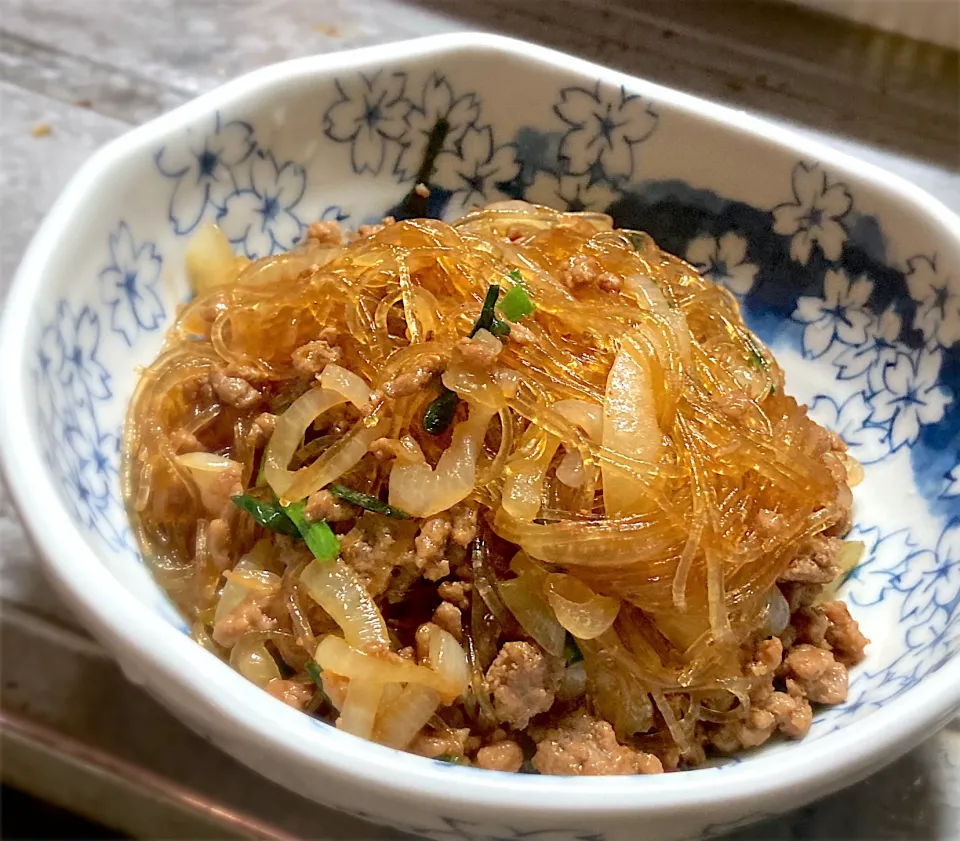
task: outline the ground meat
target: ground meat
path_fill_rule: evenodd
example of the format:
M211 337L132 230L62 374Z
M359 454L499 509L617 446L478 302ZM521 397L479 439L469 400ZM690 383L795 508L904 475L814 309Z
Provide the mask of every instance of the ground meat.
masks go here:
M822 609L816 605L802 608L794 613L790 622L795 632L792 644L808 644L818 647L824 647L825 637L829 623Z
M422 198L428 198L431 192L428 186L422 183L417 183L414 188L414 193Z
M171 434L170 439L171 444L175 452L179 454L184 453L205 451L205 448L194 434L188 431L181 429L177 429Z
M523 751L517 743L511 740L504 740L479 749L476 755L476 763L481 769L510 772L518 772L523 764L524 758Z
M841 538L817 535L804 543L779 580L786 582L796 582L816 584L825 584L834 580L841 571L834 561L843 543Z
M460 581L446 581L440 583L437 588L437 592L441 599L454 604L462 610L466 610L469 606L469 599L467 595L472 588L471 584Z
M222 517L232 509L231 497L243 493L242 478L242 466L235 462L219 472L214 480L200 490L201 501L208 512L215 517Z
M393 378L383 385L382 390L383 394L391 398L397 398L411 395L417 392L445 367L444 357L437 353L427 353L420 356L411 367L399 371Z
M752 661L747 667L747 672L757 677L773 674L781 664L783 653L783 645L778 638L774 637L762 641L757 648Z
M227 405L241 409L248 409L262 402L262 395L248 380L238 376L228 376L224 371L215 371L210 374L210 383L220 400Z
M221 518L215 518L208 524L206 532L206 549L218 570L223 571L233 566L232 539L231 531L227 521Z
M556 728L548 731L538 743L536 753L532 761L535 768L543 774L587 776L644 774L661 773L664 768L657 757L620 744L617 740L612 725L579 711L563 718Z
M380 224L366 225L360 225L357 230L356 237L361 238L374 235L390 225L395 224L396 220L391 216L387 216L382 219Z
M337 498L329 490L321 490L309 495L304 510L304 518L310 522L322 520L329 522L345 522L357 517L357 508Z
M469 727L457 729L447 728L447 729L430 733L423 732L415 738L409 749L412 753L431 758L442 756L462 757L468 751L468 743L471 739Z
M513 323L511 326L511 331L509 335L509 340L514 342L522 346L526 346L535 343L535 337L531 330L524 326L518 323Z
M314 688L288 680L278 679L273 679L266 684L265 689L267 693L297 710L303 711L313 696Z
M267 443L272 436L276 425L277 416L268 412L263 412L255 418L246 438L248 446L254 449L262 444Z
M215 623L212 632L213 639L224 648L232 648L241 637L252 630L260 632L276 630L279 621L264 612L274 597L268 595L249 597L226 616Z
M294 351L291 358L294 369L302 375L313 376L320 373L327 364L339 362L341 354L340 348L333 346L326 338L320 338L303 345Z
M802 644L791 649L784 662L787 678L788 690L793 686L813 703L836 704L842 702L847 696L848 676L846 667L835 661L833 654L826 650L810 645Z
M433 581L439 580L449 574L450 570L449 561L444 557L451 530L450 516L444 512L426 520L421 527L420 531L415 540L417 564L424 578Z
M822 607L827 623L825 639L832 649L835 660L848 667L855 665L863 660L865 647L870 642L860 630L856 621L852 618L846 604L841 601L826 602Z
M432 619L434 623L454 636L458 642L462 642L463 637L462 624L462 616L460 608L450 602L444 601L435 609Z
M357 574L371 596L376 597L382 594L390 581L392 572L398 561L395 552L391 551L396 541L388 526L379 524L376 526L356 527L341 538L341 557Z
M787 601L792 616L802 608L812 605L823 591L823 584L808 584L800 582L784 582L778 586Z
M307 238L315 241L318 245L327 246L339 246L342 242L342 231L339 222L332 220L324 220L311 223L308 227L307 232Z
M583 286L595 286L603 273L601 266L595 258L584 255L575 255L569 259L561 269L559 275L559 279L567 288L572 289Z
M455 349L452 359L456 362L465 364L470 367L485 370L491 368L496 361L502 347L499 341L495 343L483 341L477 338L461 338Z
M556 693L562 679L564 666L562 660L547 655L530 642L506 642L486 673L486 688L493 695L494 708L498 720L520 730L526 727L532 717L550 709L554 702Z
M606 292L618 293L621 291L622 281L620 277L611 272L604 272L600 277L598 281L598 287L601 291Z
M708 739L722 753L734 753L742 749L757 747L765 743L778 730L792 738L801 738L809 729L812 718L812 708L804 697L772 690L772 682L769 687L765 686L756 698L752 698L750 711L746 719L731 721L709 734Z
M450 536L457 545L466 548L477 537L478 527L478 509L476 505L469 503L459 503L450 509L451 519L451 529Z

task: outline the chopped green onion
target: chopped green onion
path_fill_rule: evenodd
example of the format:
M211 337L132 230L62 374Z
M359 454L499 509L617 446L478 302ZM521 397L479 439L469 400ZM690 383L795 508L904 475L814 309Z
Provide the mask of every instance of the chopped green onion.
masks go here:
M759 347L753 337L748 332L747 336L750 347L751 355L751 363L758 367L765 369L768 367L768 363L766 359L762 354Z
M524 774L539 774L540 772L534 767L531 759L526 759L523 763L519 773Z
M535 311L535 307L527 291L522 286L518 285L509 290L504 296L499 305L500 312L508 321L515 322L530 315Z
M322 680L322 668L312 659L308 659L303 669L316 685L318 695L322 702L332 709L336 709L331 701L324 688Z
M515 284L524 285L524 280L522 275L519 269L515 268L511 268L508 272L508 276L513 280Z
M300 537L300 532L283 507L276 501L265 501L248 494L232 496L232 502L239 508L250 515L258 524L272 531L292 537Z
M304 516L304 504L300 501L287 506L285 510L290 519L296 526L300 534L317 560L326 562L335 560L339 554L339 541L326 521L307 522Z
M425 412L423 422L425 430L430 434L435 435L442 434L452 423L459 399L455 392L444 388L441 394L429 404Z
M648 244L649 237L642 232L630 231L623 231L637 252L641 250Z
M448 754L444 754L434 758L438 761L457 765L462 764L463 760L463 756L456 756Z
M565 661L568 666L583 661L583 656L573 636L568 633L566 637L563 654Z
M397 519L409 519L410 515L402 510L382 502L374 496L354 490L339 484L333 484L328 489L332 495L352 504L357 505L367 510Z
M499 338L509 336L510 332L510 325L504 321L496 318L489 328L491 334Z
M499 285L491 284L488 289L484 299L480 315L469 333L469 337L473 338L480 329L485 329L490 330L495 320L495 306L500 293L500 289Z

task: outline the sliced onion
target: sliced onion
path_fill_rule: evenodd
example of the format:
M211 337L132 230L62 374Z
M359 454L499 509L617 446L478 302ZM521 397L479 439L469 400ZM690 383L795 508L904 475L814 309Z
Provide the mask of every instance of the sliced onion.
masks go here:
M311 464L298 470L293 481L281 497L282 502L300 500L331 483L354 467L369 450L370 445L385 434L389 421L382 420L369 426L365 419L356 423L353 428L328 448Z
M199 490L201 501L210 513L218 515L226 501L222 481L223 474L233 472L238 482L242 475L242 465L238 462L222 456L201 451L186 453L176 456L177 462L187 469Z
M313 388L299 398L282 414L277 419L275 429L266 448L264 456L264 475L269 485L279 497L283 498L299 473L310 468L304 468L296 472L289 471L288 467L296 451L300 447L307 429L318 417L328 410L345 402L344 396L339 393L322 388Z
M186 270L188 282L192 291L198 295L218 286L235 281L238 274L237 262L230 241L217 225L210 223L203 226L189 239L186 256Z
M770 635L777 636L783 632L790 623L790 611L789 604L777 585L771 588L768 597L768 604L764 627L765 631Z
M846 580L847 574L859 564L865 551L865 544L861 541L845 541L834 559L834 565L840 568L840 573L835 580L827 584L816 599L820 603L834 599L842 583Z
M519 373L510 369L500 368L494 373L494 378L506 398L513 398L518 391L521 379Z
M263 688L272 680L282 678L276 663L266 648L263 641L259 636L249 635L243 637L233 646L230 656L230 665L258 687Z
M465 695L469 686L470 673L466 655L462 647L450 633L436 626L431 626L429 634L429 664L432 669L437 672L448 687L448 695L456 691L456 698Z
M363 409L370 401L370 388L358 375L338 365L332 363L325 366L320 375L320 382L323 388L341 395L359 409Z
M565 399L553 403L551 408L567 420L581 428L592 441L600 442L602 438L603 424L603 407L595 403L574 399Z
M359 680L351 680L348 686L345 699L337 723L338 728L343 731L367 740L371 739L376 715L380 702L384 684Z
M497 588L501 599L517 620L525 632L547 652L559 657L563 652L566 639L566 631L558 621L543 593L542 584L531 575L524 575L512 580L500 582Z
M450 697L452 687L433 669L399 658L389 660L362 652L348 644L345 640L335 636L325 636L318 645L314 659L322 669L353 680L368 681L379 683L407 683L420 684L432 688L444 696Z
M408 684L396 700L389 704L385 704L376 722L373 734L374 741L384 745L398 749L405 749L426 725L439 707L441 698L436 690L421 684Z
M233 572L239 575L245 575L266 576L262 579L262 583L272 582L276 580L279 584L279 577L271 573L266 572L264 568L269 558L271 551L271 544L269 540L264 539L257 542L253 549L234 566ZM213 619L214 625L232 613L250 594L250 590L240 578L229 578L221 591Z
M504 510L515 519L523 521L531 521L538 516L542 503L543 484L549 467L560 443L558 438L538 428L534 429L514 455L507 461L501 503Z
M454 392L462 399L474 405L483 407L493 414L506 406L506 400L502 389L490 374L484 371L478 371L463 365L451 364L444 371L441 378L444 386ZM499 345L499 340L490 336Z
M341 558L332 563L310 562L301 574L300 583L305 590L338 624L350 644L360 646L372 643L380 643L388 645L390 641L385 621L376 604L353 570Z
M623 347L617 354L607 380L603 421L603 445L614 452L642 461L653 463L659 461L663 446L661 433L657 421L655 398L649 372L646 367ZM625 471L604 462L602 467L604 505L608 516L625 515L643 512L649 504L642 484Z
M584 482L586 477L582 457L579 451L575 449L567 452L566 453L558 466L556 472L556 476L559 481L571 488L579 488Z
M619 612L621 604L620 600L595 593L590 587L575 577L564 574L553 574L546 576L545 587L548 601L554 612L559 623L577 639L595 639L611 627Z
M397 507L416 517L429 517L446 510L467 497L475 486L477 459L487 427L494 412L486 407L471 404L468 419L455 427L450 447L441 455L435 470L425 463L407 465L395 464L389 476L389 501L391 506Z

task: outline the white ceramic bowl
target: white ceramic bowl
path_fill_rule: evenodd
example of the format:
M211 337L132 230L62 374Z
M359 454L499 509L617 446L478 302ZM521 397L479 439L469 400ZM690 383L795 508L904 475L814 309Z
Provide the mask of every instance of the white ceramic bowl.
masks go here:
M9 484L56 587L125 670L202 734L248 765L303 795L362 816L438 839L628 839L641 832L650 841L706 835L795 807L877 770L949 720L960 706L960 475L960 220L909 184L751 117L530 45L482 35L455 35L293 62L252 73L136 130L101 150L83 167L52 210L22 263L2 324L2 453ZM430 761L363 742L284 707L195 644L137 556L121 506L117 475L119 436L137 365L151 360L186 288L182 269L185 243L200 221L218 218L238 247L252 256L291 246L311 219L336 217L352 225L378 218L412 187L428 132L442 118L450 127L435 173L432 210L454 216L472 204L518 194L548 204L611 210L621 223L651 231L665 248L685 256L741 296L751 324L786 366L789 389L845 437L867 472L856 494L856 534L869 546L865 561L842 591L872 642L867 661L855 670L848 703L819 714L808 739L769 746L723 767L652 777L574 779L492 773Z

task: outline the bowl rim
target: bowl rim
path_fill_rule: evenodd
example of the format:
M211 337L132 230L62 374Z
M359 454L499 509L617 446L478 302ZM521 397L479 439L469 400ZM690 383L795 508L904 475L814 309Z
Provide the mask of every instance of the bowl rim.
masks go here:
M398 799L415 796L474 815L529 815L548 809L559 817L652 814L708 806L725 813L762 806L761 797L794 805L853 782L897 757L960 710L960 657L955 656L891 702L838 731L792 747L788 764L777 753L750 759L705 780L695 771L641 778L564 778L484 772L426 761L323 727L268 697L188 637L140 605L102 563L67 510L32 439L25 360L31 313L62 230L85 207L100 180L109 179L113 164L206 117L216 108L235 106L270 93L295 77L304 79L393 62L479 50L542 64L554 70L625 86L671 108L746 133L801 156L811 156L872 184L877 191L936 221L960 250L960 219L943 204L904 179L755 116L527 42L484 33L458 32L288 61L252 71L122 135L96 152L70 180L35 234L16 273L0 325L0 357L9 365L0 406L0 462L13 500L56 588L111 652L124 651L123 662L135 661L154 675L146 685L173 685L192 707L203 708L224 721L243 742L259 742L299 765L337 774L344 783ZM453 774L470 786L450 786Z

